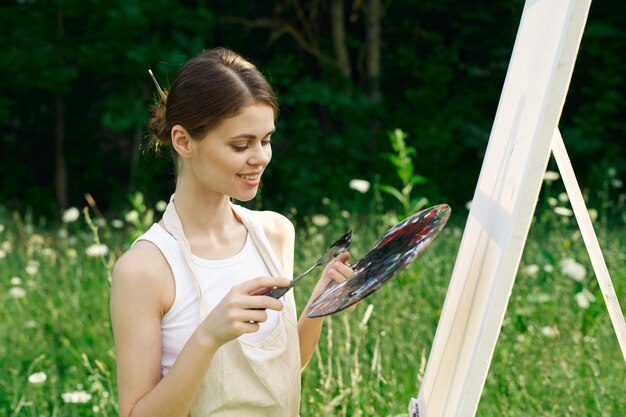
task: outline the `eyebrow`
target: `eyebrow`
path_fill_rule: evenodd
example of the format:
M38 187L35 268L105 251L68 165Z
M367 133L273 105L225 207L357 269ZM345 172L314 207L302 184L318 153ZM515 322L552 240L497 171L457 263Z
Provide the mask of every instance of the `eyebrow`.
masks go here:
M253 140L257 138L257 136L249 133L244 133L228 138L231 139L244 139ZM276 127L269 132L263 136L261 137L266 137L272 134L276 131Z

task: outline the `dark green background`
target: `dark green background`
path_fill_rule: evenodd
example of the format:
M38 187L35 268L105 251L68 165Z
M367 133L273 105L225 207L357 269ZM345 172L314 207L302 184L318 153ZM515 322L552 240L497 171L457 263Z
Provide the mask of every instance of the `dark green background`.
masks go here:
M359 210L365 201L347 186L350 179L359 178L400 186L395 171L381 153L390 151L387 132L398 127L409 133L408 143L416 148L415 171L429 180L415 190L433 203L448 202L454 206L471 199L495 113L523 7L524 1L391 0L382 2L380 98L373 97L371 80L366 76L367 0L344 0L346 39L353 76L345 78L335 65L330 20L330 1L268 1L74 0L52 1L24 0L1 3L0 16L0 205L21 210L29 208L41 215L52 215L59 209L55 196L55 133L59 102L64 107L64 150L68 173L68 205L83 206L85 191L92 194L103 211L118 211L127 204L128 192L141 190L149 202L167 198L173 188L172 167L167 158L146 157L137 151L139 139L144 138L149 106L156 94L146 69L151 68L165 88L181 64L207 47L222 46L234 49L255 63L275 86L281 107L274 144L274 159L268 170L258 204L281 212L295 206L301 214L320 210L322 197L330 197L342 207ZM626 1L593 1L560 127L578 176L591 201L606 184L609 171L622 180L626 174L625 145Z

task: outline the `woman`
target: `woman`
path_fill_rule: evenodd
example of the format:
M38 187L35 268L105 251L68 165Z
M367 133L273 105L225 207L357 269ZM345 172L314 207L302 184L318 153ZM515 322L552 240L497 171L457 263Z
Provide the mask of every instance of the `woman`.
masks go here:
M296 322L293 290L278 300L260 294L266 288L288 286L293 272L294 232L292 224L283 216L272 212L254 212L230 203L231 198L247 202L255 197L263 172L271 160L271 138L278 106L271 87L255 66L232 51L219 48L207 51L188 62L177 75L168 93L159 90L163 100L152 112L150 128L154 135L153 144L171 146L177 168L176 189L162 219L140 238L117 262L114 268L111 297L111 313L116 346L120 416L297 416L300 396L300 372L310 359L320 335L323 319L309 319L304 315ZM326 267L310 298L314 300L332 280L343 282L352 274L345 253Z

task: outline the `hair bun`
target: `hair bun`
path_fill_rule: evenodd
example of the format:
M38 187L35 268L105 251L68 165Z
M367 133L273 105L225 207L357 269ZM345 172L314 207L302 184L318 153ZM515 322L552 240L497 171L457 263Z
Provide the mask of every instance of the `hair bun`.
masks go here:
M151 136L149 141L150 147L158 149L162 146L170 143L170 135L169 130L166 125L166 105L162 102L159 101L151 110L149 124L148 126L151 133Z

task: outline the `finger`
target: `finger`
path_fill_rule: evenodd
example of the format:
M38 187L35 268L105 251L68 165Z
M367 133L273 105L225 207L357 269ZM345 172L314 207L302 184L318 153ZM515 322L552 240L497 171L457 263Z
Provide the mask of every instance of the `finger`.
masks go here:
M267 312L264 310L246 310L242 317L241 321L246 322L248 322L261 323L266 321L268 317Z
M338 261L342 263L346 263L350 256L349 252L346 251L337 257L336 256L335 261Z
M328 273L329 277L335 281L339 283L341 283L347 281L348 277L342 274L342 273L335 269L332 269L328 271Z
M259 295L248 295L242 297L238 305L243 309L263 310L268 309L278 311L282 310L283 306L283 303L277 299L271 297Z
M343 263L337 262L333 265L333 269L334 269L342 275L346 277L346 278L350 276L354 273L354 271L350 266Z
M245 282L232 288L237 291L236 292L248 294L255 292L264 288L281 287L289 287L292 281L286 278L274 277L258 277Z

